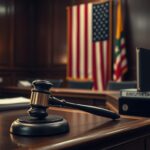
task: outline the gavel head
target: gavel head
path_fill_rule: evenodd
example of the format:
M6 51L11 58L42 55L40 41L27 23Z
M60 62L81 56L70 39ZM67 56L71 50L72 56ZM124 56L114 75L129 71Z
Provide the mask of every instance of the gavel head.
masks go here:
M33 117L35 117L41 119L45 118L48 114L46 110L49 105L49 97L50 93L49 90L52 86L52 83L46 80L36 80L32 82L33 88L31 91L31 98L30 98L31 100L30 105L31 103L31 107L28 111L29 115Z

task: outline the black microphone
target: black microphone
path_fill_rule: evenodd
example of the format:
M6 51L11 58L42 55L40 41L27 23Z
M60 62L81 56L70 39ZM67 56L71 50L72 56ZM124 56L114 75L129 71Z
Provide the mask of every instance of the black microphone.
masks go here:
M52 86L52 85L49 81L43 80L35 80L33 83L34 89L32 90L31 99L31 106L32 106L29 111L28 111L31 116L39 118L43 118L47 116L46 108L50 106L48 105L52 105L57 106L57 105L70 107L75 108L91 113L95 115L106 117L113 119L117 119L121 117L118 114L111 111L103 108L86 105L79 104L68 102L65 99L61 100L57 98L52 96L52 95L49 91L49 90Z

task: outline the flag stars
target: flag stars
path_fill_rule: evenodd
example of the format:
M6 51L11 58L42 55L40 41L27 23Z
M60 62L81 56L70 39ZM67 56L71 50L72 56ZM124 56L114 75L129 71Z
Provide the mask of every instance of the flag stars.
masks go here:
M108 3L110 2L107 2L103 4L94 4L93 7L93 39L94 41L107 40L109 37L109 27L108 29L109 25L109 5Z

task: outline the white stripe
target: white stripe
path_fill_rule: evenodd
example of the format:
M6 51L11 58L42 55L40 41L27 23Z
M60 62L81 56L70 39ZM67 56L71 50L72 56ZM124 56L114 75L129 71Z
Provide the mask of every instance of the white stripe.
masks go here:
M122 81L122 76L121 76L115 81L119 82Z
M84 33L85 29L84 31L85 27L85 23L84 18L85 18L84 13L85 5L83 4L79 6L80 8L80 16L79 14L80 18L80 34L79 32L80 36L80 78L83 79L84 79L85 75L84 68L85 58L85 54L84 56L85 52L85 45L84 47L85 41Z
M126 48L122 49L121 54L118 55L116 59L116 61L114 65L114 69L116 69L117 65L121 62L119 61L123 61L121 59L122 56L126 55L126 49L124 49Z
M118 66L118 65L120 62L121 61L121 68L125 67L127 64L127 60L125 59L121 60L121 58L122 57L118 57L116 63L114 65L114 70L116 70ZM119 59L120 59L120 60L119 61Z
M113 77L114 80L116 80L116 74L114 74Z
M72 9L73 9L72 16L72 20L73 18L72 23L72 32L73 30L72 35L72 58L73 60L72 61L73 65L72 63L73 78L76 78L77 76L76 72L77 74L76 67L77 69L76 65L77 53L76 54L77 48L77 41L76 43L77 39L77 6L73 6Z
M116 74L114 74L113 77L114 81L117 81L118 82L122 80L122 76L119 76L118 80Z
M116 59L116 61L114 65L116 68L116 64L117 65L120 63L121 59L121 55L119 54Z
M92 3L89 3L88 6L87 10L88 9L87 13L88 11L88 27L87 25L88 31L88 78L91 79L93 78L92 69L92 60L93 56L92 49Z
M104 63L103 61L104 67L104 80L106 83L107 71L108 65L107 67L108 63L107 65L107 58L108 60L107 55L107 41L103 41L102 43L103 49L103 59Z
M126 49L124 47L121 51L121 55L124 56L122 55L126 55Z
M97 80L98 90L103 90L102 85L102 76L101 72L102 74L101 66L102 64L100 62L100 57L101 59L100 54L100 49L99 42L97 42L95 43L96 47L95 45L96 53L96 70L97 74L96 72L97 76Z
M127 60L125 59L123 59L121 63L121 68L125 67L126 65L127 67Z
M117 46L115 46L115 52L117 53L119 51L119 47Z

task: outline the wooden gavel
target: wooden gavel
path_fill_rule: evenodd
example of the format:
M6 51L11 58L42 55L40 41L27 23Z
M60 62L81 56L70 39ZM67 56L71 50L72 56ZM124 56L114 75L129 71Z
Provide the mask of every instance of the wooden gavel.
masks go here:
M53 96L52 95L50 91L49 91L53 84L48 81L44 80L36 80L32 82L33 88L31 94L31 100L30 104L31 106L29 110L28 111L29 115L22 116L18 118L11 124L10 131L13 134L24 136L42 136L53 135L68 132L69 130L69 125L67 120L61 116L57 115L48 115L47 111L46 111L48 107L53 106L65 106L75 108L91 113L95 115L106 117L113 119L118 119L120 116L118 114L106 109L101 108L87 105L77 104L69 102L65 100L61 100Z
M52 86L52 83L48 82L50 81L42 80L36 80L32 82L33 88L31 94L31 107L28 111L30 115L30 116L42 119L45 118L48 114L46 111L46 110L49 106L54 105L59 106L57 105L64 106L75 108L91 113L95 115L106 117L114 119L118 119L120 116L117 114L109 110L102 108L86 105L79 104L68 102L65 99L61 100L53 96L49 90Z

